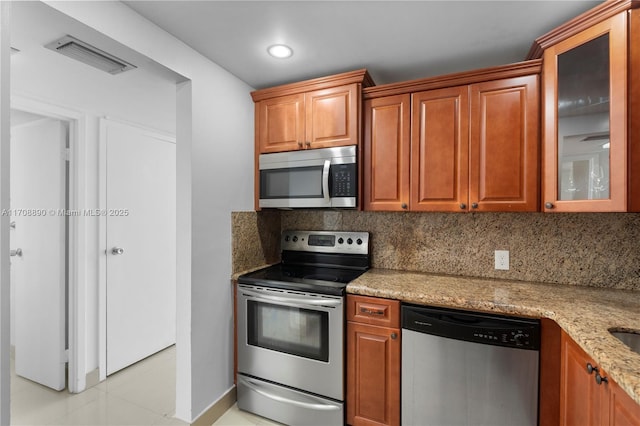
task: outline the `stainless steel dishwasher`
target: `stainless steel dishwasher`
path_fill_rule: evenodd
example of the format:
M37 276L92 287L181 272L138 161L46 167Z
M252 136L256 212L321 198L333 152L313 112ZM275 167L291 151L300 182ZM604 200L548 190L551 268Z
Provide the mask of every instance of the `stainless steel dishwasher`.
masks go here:
M404 304L402 308L402 425L451 425L496 426L537 425L539 368L540 324L537 320Z

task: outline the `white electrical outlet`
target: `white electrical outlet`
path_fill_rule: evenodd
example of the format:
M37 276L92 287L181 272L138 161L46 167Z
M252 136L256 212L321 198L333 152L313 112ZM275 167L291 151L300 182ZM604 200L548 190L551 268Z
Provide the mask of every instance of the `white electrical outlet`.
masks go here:
M507 250L495 250L495 269L498 270L509 270L509 251Z

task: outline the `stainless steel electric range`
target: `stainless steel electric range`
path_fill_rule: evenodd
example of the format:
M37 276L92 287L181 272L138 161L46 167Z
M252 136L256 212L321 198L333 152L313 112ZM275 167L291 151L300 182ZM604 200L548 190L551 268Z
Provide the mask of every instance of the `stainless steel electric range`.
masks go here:
M344 425L344 401L345 397L344 370L345 347L344 340L344 300L346 285L369 268L369 234L364 232L286 231L281 235L282 263L240 276L238 282L238 366L237 389L239 408L289 425Z

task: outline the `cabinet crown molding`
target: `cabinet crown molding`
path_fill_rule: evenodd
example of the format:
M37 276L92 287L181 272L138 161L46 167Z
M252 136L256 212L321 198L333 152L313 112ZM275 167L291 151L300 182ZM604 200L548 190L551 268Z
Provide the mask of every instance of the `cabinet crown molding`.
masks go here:
M362 69L303 81L257 90L250 93L254 102L276 97L290 95L344 85L358 83L365 87L373 86L375 84L373 80L366 69Z
M606 1L576 17L547 33L541 36L534 41L526 58L527 60L541 58L544 50L577 34L588 28L613 16L621 12L636 8L640 8L640 0L612 0Z
M542 65L542 59L537 59L515 63L485 68L413 80L370 87L363 90L363 99L370 99L388 96L450 87L484 82L489 81L541 73Z

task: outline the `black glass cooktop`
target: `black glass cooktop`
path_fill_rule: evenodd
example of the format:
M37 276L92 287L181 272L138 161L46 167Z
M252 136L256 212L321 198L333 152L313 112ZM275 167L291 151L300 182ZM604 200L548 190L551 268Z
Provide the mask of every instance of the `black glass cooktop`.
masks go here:
M238 282L242 284L314 293L337 295L344 295L347 284L366 271L370 266L369 249L369 232L313 231L303 231L289 230L283 232L281 238L281 263L240 276Z
M366 271L362 269L355 269L335 268L304 265L289 265L281 263L246 274L239 277L239 283L243 284L262 285L268 287L295 290L317 292L325 294L341 295L344 294L346 285Z

